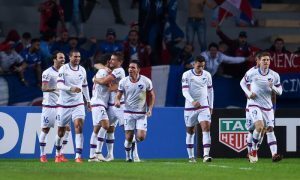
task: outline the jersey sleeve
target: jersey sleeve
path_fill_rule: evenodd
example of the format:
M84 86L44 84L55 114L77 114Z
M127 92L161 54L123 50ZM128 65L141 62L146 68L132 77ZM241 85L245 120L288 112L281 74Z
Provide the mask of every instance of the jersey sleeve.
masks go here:
M277 95L281 95L283 90L281 85L280 82L280 77L278 73L275 73L274 77L274 81L272 86L271 88Z
M50 81L51 77L49 71L44 71L42 74L42 83L48 83Z
M184 73L182 76L182 89L188 89L189 87L189 79L187 77L187 73Z
M119 83L118 90L119 91L123 93L125 89L124 90L125 82L125 78L124 78L122 79L121 80Z
M153 86L152 81L148 78L146 78L146 90L149 91L153 90Z
M65 83L64 74L64 68L65 70L64 66L59 69L59 74L57 79L57 83L63 83L64 84Z
M115 69L114 69L111 74L115 79L119 79L117 78L121 79L122 77L122 73L119 68Z
M187 77L187 73L185 72L182 77L182 92L183 96L187 99L185 100L189 101L191 104L194 100L191 96L189 92L189 78Z

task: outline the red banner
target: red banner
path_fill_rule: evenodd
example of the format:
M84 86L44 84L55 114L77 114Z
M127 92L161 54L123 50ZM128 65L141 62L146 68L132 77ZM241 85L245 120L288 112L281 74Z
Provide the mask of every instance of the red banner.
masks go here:
M280 54L274 53L272 54L271 55L271 61L270 68L275 71L279 73L300 73L300 55L298 54L290 53L292 54L282 53Z

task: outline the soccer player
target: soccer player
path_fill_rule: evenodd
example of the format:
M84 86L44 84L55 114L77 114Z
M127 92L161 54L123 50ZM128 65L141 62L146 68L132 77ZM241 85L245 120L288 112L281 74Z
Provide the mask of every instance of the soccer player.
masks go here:
M79 163L83 162L81 157L83 145L83 136L82 132L83 124L85 117L85 112L83 96L84 96L87 102L87 106L90 111L91 108L90 103L90 99L88 86L86 78L86 72L84 68L79 65L81 56L77 50L71 50L70 53L70 62L62 66L59 71L59 75L57 81L57 89L59 89L59 93L57 114L58 132L55 143L56 147L56 153L55 162L61 162L61 153L62 137L64 136L67 124L72 120L74 124L76 137L75 135L76 153L75 162Z
M53 60L54 64L43 72L42 75L42 81L43 101L42 103L43 105L41 117L41 127L42 129L39 137L40 149L40 162L44 163L49 161L47 161L47 159L45 151L45 147L47 142L47 136L51 127L53 128L55 123L57 102L58 98L58 91L56 87L58 74L58 71L65 61L65 57L63 53L56 51L53 56ZM66 132L63 139L64 139L62 149L63 150L68 141L69 131L70 133L70 127L66 125ZM65 162L68 161L62 154L61 156L61 160Z
M209 155L211 145L210 128L211 120L211 116L213 109L213 103L214 95L211 76L209 72L204 70L205 64L205 58L202 56L197 56L194 61L193 69L187 71L183 74L182 79L182 92L185 99L185 103L184 116L186 128L186 140L187 150L189 158L189 162L193 163L197 161L196 160L194 154L194 145L195 127L199 122L202 130L203 153L203 162L210 162L213 160Z
M131 154L133 138L136 130L136 141L138 142L142 141L146 138L147 126L147 117L151 117L153 106L154 106L155 96L152 85L152 81L146 77L139 74L140 70L140 66L138 61L132 60L129 64L128 71L130 75L122 79L119 83L118 91L115 100L115 106L120 108L121 102L121 98L124 94L124 100L125 104L124 109L124 121L125 137L126 139L124 144L126 152L126 162L132 162L132 156ZM148 104L146 100L148 95Z
M88 161L90 162L94 162L105 161L105 159L102 154L102 149L107 130L108 130L109 126L109 119L106 111L110 94L108 86L100 84L96 82L94 82L93 89L93 93L92 91L93 96L91 100L92 113L93 123L93 131L90 140L90 157ZM108 76L108 71L104 68L100 68L102 69L99 69L95 76L95 78L102 78ZM108 61L108 59L102 58L100 63L106 65L107 65ZM98 142L97 139L97 135L98 137Z
M116 93L118 86L120 80L125 77L125 72L123 68L121 66L123 62L123 54L119 52L116 52L112 54L109 62L109 66L112 70L111 74L103 78L95 78L94 81L95 82L109 86L111 91L109 99L108 108L108 115L110 123L110 127L107 131L106 138L107 136L106 141L108 152L108 154L106 158L106 161L110 161L114 160L113 150L115 137L114 139L114 136L115 126L119 123L120 126L124 124L123 117L124 102L124 98L122 96L121 101L121 107L119 108L114 107ZM137 157L139 161L138 155L135 157Z
M270 54L267 52L262 52L259 56L259 68L248 73L243 80L250 84L250 90L244 86L241 86L244 91L249 99L249 112L254 124L255 128L253 132L252 143L252 150L249 156L250 162L254 163L258 161L257 154L258 144L259 140L262 135L263 130L266 124L267 130L267 139L272 155L272 161L275 162L280 161L283 157L277 153L277 143L273 128L274 128L274 116L272 98L272 91L278 95L282 95L282 88L280 82L280 78L279 74L269 68L270 62Z

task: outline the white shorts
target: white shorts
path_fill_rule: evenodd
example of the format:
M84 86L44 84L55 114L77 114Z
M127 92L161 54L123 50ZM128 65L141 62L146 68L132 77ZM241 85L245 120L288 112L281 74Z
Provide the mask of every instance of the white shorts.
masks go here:
M116 126L118 123L120 127L121 126L124 125L124 105L120 105L122 106L119 108L118 108L114 106L109 106L108 109L108 114L110 125L111 126Z
M128 113L124 112L124 127L125 131L128 130L133 130L137 129L138 130L142 130L147 131L147 118L146 114L142 114Z
M246 109L246 128L249 132L250 131L255 129L254 123L250 115L249 110L250 109Z
M193 127L203 121L206 121L211 122L211 116L209 108L203 108L205 109L191 110L186 110L184 111L184 115L185 123L186 127Z
M266 127L274 127L274 113L273 109L267 109L255 106L249 106L249 112L251 117L253 121L253 124L259 120L263 120Z
M97 107L92 107L92 112L93 126L99 125L99 122L103 120L108 120L108 117L107 112L105 108L106 107L100 106L95 106Z
M54 128L56 117L56 107L44 107L42 108L41 121L41 128L50 128L50 127Z
M59 106L57 109L57 125L60 127L64 127L68 124L69 124L72 119L73 123L75 119L79 119L79 118L83 120L84 122L85 116L85 109L84 105L77 105L79 106L71 107L63 107Z

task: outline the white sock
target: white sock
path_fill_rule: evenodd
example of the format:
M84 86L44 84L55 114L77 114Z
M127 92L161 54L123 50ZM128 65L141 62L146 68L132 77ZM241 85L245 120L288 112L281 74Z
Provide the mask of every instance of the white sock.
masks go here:
M191 135L192 134L186 133L186 140L187 150L189 158L194 158L194 139L195 133Z
M76 158L81 158L82 151L83 145L83 139L84 141L83 136L83 135L81 132L80 134L76 134L75 138L76 148L76 157L74 158L78 159Z
M64 150L66 145L67 145L68 141L68 136L69 138L70 131L66 131L64 136L63 139L62 145L61 154L64 154Z
M102 153L102 149L104 142L104 141L106 134L107 130L105 130L105 129L101 127L98 133L98 139L97 144L96 153Z
M139 141L136 137L135 133L133 136L132 145L132 152L133 158L139 158L137 145Z
M90 153L89 157L92 158L94 157L95 152L97 145L96 146L97 142L97 134L93 132L92 133L90 140Z
M248 132L246 142L247 140L247 147L248 153L250 153L252 149L252 133L250 132Z
M258 149L257 147L258 141L259 143L260 134L261 133L257 132L256 128L253 132L252 139L252 148L253 150L257 150Z
M267 135L267 141L271 151L272 155L272 156L276 154L277 154L277 143L276 138L274 132L270 132L266 133Z
M115 138L114 136L114 132L110 133L107 133L106 143L107 147L108 156L113 157L115 156L113 156L114 142Z
M126 155L126 160L131 159L132 159L131 153L132 147L132 142L130 142L126 140L125 140L124 144Z
M202 136L203 144L203 157L208 156L209 156L210 149L211 145L211 142L210 131L208 132L202 132L203 138Z
M60 151L62 146L62 138L57 135L56 136L55 146L56 148L56 156L59 156L60 155Z
M39 137L40 149L40 156L41 156L45 155L45 151L44 150L47 142L46 137L47 139L47 134L42 131L41 132Z

